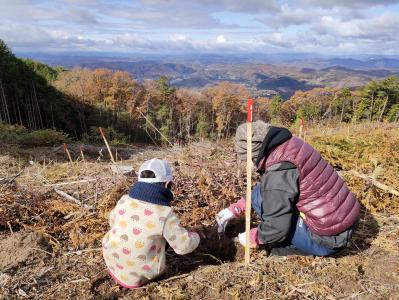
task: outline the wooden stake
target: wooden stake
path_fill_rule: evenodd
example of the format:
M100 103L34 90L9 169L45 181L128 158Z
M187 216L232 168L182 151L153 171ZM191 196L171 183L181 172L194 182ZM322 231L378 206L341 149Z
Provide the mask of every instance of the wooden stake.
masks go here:
M166 136L162 134L150 120L138 109L137 110L144 119L159 133L170 145L171 146L173 147L173 144L169 141Z
M83 148L84 147L80 146L80 151L83 163L84 161L85 163L84 153L83 152Z
M299 136L301 139L304 139L304 121L303 116L300 121Z
M245 225L246 235L245 258L245 264L249 264L250 260L250 238L251 204L251 179L252 171L251 173L252 167L252 121L253 103L253 99L248 99L247 108L247 162L246 171L247 175L246 204L246 221Z
M64 149L68 157L71 164L73 163L73 160L72 159L66 143L64 143Z
M115 163L115 161L112 153L110 147L106 138L102 127L99 127L99 130L102 137L108 150L110 157L112 162Z

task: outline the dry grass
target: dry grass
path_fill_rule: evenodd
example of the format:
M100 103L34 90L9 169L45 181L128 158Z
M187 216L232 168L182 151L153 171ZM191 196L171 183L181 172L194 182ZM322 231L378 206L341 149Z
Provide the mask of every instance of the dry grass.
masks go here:
M345 180L356 193L363 206L359 228L354 237L352 245L337 257L327 258L293 257L285 258L269 257L263 249L253 252L251 265L247 267L241 264L242 250L229 240L219 241L215 232L214 216L216 212L241 196L244 190L243 166L237 167L232 155L230 143L220 144L195 144L187 148L144 151L126 162L136 169L143 160L154 157L166 158L174 165L176 181L174 208L180 215L184 225L202 231L206 237L197 251L189 255L180 257L169 251L167 255L169 266L167 273L158 281L136 290L127 290L119 287L107 276L99 248L101 239L108 228L107 215L122 194L126 192L136 178L113 174L107 163L70 164L65 162L37 161L32 165L25 164L8 156L0 157L0 177L9 177L25 168L14 184L8 184L0 189L0 242L12 237L10 227L15 232L35 231L44 235L48 245L32 252L30 261L0 272L0 290L4 298L27 297L41 299L64 299L68 298L91 299L123 298L130 299L257 299L300 298L321 299L356 298L367 299L399 297L399 198L379 189L362 179L345 174ZM319 150L327 160L340 170L354 169L365 174L375 173L378 180L399 190L398 168L399 164L399 129L391 125L376 126L372 124L338 128L313 128L308 131L307 140ZM86 180L95 179L85 182L62 185L58 187L86 204L95 205L95 210L88 210L75 204L67 202L54 192L54 184ZM243 228L241 221L228 232L228 237L232 237Z

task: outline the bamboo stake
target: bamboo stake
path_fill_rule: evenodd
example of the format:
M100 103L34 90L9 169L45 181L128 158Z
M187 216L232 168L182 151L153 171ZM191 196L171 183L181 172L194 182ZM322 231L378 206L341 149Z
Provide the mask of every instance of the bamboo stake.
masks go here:
M110 147L106 138L102 127L99 127L99 130L102 137L108 150L112 162L115 163L115 161L112 153Z
M85 163L84 153L83 152L83 148L84 147L80 146L80 151L83 163L84 161Z
M150 120L138 109L137 110L144 119L159 133L173 148L173 144L169 141L166 136L162 134Z
M251 180L252 158L252 121L253 103L253 99L248 99L247 108L247 164L246 168L247 178L246 201L246 221L245 225L246 235L245 258L245 264L249 264L250 260L250 229L251 207Z
M303 116L300 121L299 136L301 139L304 139L304 121Z
M71 164L73 163L73 160L72 159L66 143L64 143L64 149L68 157Z

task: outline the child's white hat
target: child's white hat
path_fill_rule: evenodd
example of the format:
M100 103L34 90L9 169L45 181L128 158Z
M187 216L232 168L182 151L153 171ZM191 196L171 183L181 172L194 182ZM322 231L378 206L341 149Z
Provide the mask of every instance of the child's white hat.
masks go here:
M138 181L141 182L153 183L158 182L166 182L173 181L173 179L172 170L170 165L166 160L162 160L154 158L155 159L148 160L143 163L140 167L139 170L139 174ZM155 178L142 178L140 177L142 172L147 170L151 171L155 174Z

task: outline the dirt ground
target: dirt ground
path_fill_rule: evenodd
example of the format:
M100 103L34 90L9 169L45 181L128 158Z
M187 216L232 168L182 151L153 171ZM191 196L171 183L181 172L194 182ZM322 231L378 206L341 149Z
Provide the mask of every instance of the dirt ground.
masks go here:
M166 158L172 163L176 177L175 196L172 205L181 218L183 225L201 232L204 236L198 249L190 255L178 256L170 248L167 252L168 270L161 278L139 289L131 290L120 287L108 276L101 254L101 240L108 228L108 213L136 179L134 172L126 176L113 173L108 162L95 162L95 157L85 162L67 163L61 153L54 154L50 148L45 151L48 155L36 158L16 156L5 147L0 151L0 299L254 299L344 299L399 299L399 198L373 185L371 181L354 176L349 171L355 169L399 191L399 128L392 125L369 125L348 127L308 129L306 139L322 152L323 156L337 168L363 204L360 222L350 247L333 257L320 258L295 256L285 257L270 256L266 248L252 251L250 266L243 265L243 248L233 242L233 237L244 230L244 219L236 220L228 229L225 237L220 239L216 231L215 215L218 211L239 198L245 191L245 166L237 166L230 142L193 144L186 148L140 149L126 162L136 170L143 161L153 157ZM68 201L57 193L56 188L80 200L86 207ZM258 223L254 215L253 226Z

